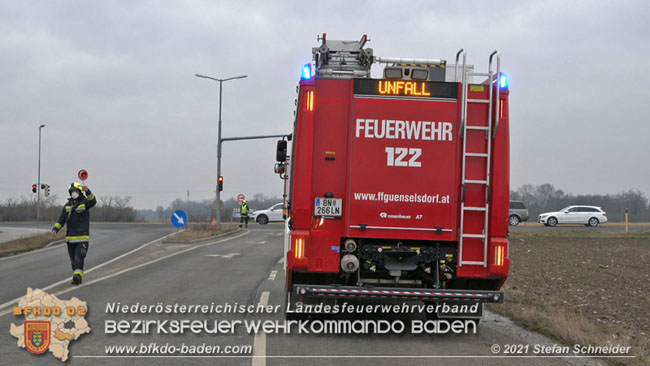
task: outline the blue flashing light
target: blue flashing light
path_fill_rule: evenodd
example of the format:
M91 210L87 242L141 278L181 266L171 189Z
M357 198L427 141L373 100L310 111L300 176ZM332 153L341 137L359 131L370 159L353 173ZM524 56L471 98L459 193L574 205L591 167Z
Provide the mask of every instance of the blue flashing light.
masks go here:
M311 64L304 64L302 70L302 78L303 80L307 80L311 79Z
M501 74L499 84L501 89L507 89L508 87L508 78L506 74Z

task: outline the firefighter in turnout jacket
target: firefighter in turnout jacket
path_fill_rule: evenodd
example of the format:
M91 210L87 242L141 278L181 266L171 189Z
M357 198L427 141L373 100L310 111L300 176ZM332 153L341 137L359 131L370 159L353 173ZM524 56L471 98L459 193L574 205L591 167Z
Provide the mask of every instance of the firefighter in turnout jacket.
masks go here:
M249 209L246 200L242 200L240 212L240 223L239 227L241 228L244 223L246 228L248 225L249 215L248 217Z
M82 282L84 262L88 249L90 237L89 230L90 219L89 210L96 205L97 201L95 195L89 190L87 186L83 186L78 183L74 182L69 187L70 198L65 205L59 218L52 230L52 234L56 235L61 228L67 224L66 240L73 273L72 284L77 285Z

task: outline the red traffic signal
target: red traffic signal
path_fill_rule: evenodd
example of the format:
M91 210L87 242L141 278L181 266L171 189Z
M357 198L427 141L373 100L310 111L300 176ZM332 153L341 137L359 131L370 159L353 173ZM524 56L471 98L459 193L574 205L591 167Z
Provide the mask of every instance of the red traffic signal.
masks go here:
M33 184L32 187L32 192L35 193L37 192L37 184Z
M223 189L223 180L224 180L223 176L219 176L218 179L218 186L217 184L218 191L222 191Z

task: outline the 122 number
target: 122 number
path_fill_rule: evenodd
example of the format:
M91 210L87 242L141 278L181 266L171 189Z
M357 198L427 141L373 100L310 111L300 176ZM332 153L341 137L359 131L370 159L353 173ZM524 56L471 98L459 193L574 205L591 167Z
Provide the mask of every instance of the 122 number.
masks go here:
M421 167L421 162L417 160L421 155L422 150L419 148L386 147L385 150L387 154L387 166L410 167ZM404 160L409 156L408 160Z

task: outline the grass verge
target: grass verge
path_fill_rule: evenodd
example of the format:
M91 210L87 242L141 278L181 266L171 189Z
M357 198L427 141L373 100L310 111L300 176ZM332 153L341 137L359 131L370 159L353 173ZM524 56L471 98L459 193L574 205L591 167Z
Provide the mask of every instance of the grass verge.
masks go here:
M489 310L505 316L526 328L555 339L566 345L572 346L578 344L585 346L589 345L598 346L612 346L619 345L632 347L629 355L636 355L636 358L611 358L606 361L614 365L628 365L632 366L647 365L650 361L650 341L645 337L633 334L622 326L608 325L598 325L587 319L581 311L567 307L561 307L549 304L541 297L536 295L510 288L506 285L503 289L505 296L506 304L490 305Z
M234 231L238 228L238 224L224 224L212 226L204 223L202 224L192 224L189 228L184 231L180 232L176 235L171 236L164 242L189 242L197 240L210 238L222 234Z
M3 243L0 243L0 257L2 257L16 254L42 248L53 242L65 239L65 230L63 230L58 233L56 237L49 232L23 238L17 239Z

